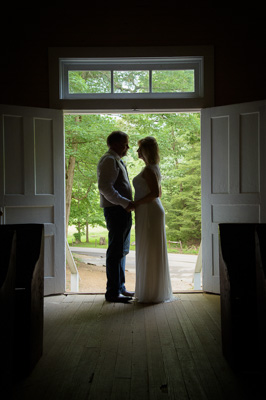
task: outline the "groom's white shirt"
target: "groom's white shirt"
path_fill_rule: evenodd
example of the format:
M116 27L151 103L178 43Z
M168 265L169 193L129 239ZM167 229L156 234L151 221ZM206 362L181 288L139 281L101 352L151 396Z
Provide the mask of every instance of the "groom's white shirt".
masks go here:
M128 177L127 172L124 166L121 162L121 160L117 153L110 149L101 157L97 167L98 186L100 194L100 206L104 208L116 205L120 205L124 208L126 208L132 199L132 191L130 183Z

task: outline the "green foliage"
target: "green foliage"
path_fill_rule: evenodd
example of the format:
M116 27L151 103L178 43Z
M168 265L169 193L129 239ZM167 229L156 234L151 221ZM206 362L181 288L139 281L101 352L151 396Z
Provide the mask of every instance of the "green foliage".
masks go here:
M78 232L84 231L85 224L105 226L103 213L99 206L99 195L97 187L97 163L107 149L106 142L107 135L114 130L120 129L128 133L130 149L125 160L127 164L130 180L139 173L144 166L143 161L139 160L137 154L138 140L146 136L154 136L159 143L161 161L160 165L162 176L162 201L166 214L167 236L168 240L177 241L184 243L199 242L201 235L201 184L200 179L201 175L200 166L200 115L196 113L173 113L169 114L143 114L66 116L65 122L66 138L66 166L71 155L76 157L75 173L72 194L71 211L69 225L76 225Z
M167 93L190 92L194 92L195 88L194 75L194 70L155 70L151 71L151 86L150 83L150 74L149 70L115 70L113 73L113 93L149 93L150 91L153 93ZM81 71L69 71L69 93L85 93L89 94L98 93L111 93L112 87L111 71L105 70L100 70L96 71L92 70L85 70Z
M78 231L84 228L86 224L104 226L104 219L99 204L99 195L97 187L97 164L99 159L106 150L106 138L111 131L115 129L115 122L111 117L104 115L84 115L80 116L70 115L65 117L65 145L66 167L71 156L75 157L76 162L75 166L74 181L72 191L72 197L69 224L77 226Z
M167 235L170 240L180 240L186 243L189 241L200 241L201 235L201 197L200 174L200 161L199 157L200 153L200 145L197 143L191 147L189 153L179 165L176 178L171 179L169 182L175 190L171 190L171 197L167 199L165 207L167 211L166 217L167 231Z
M137 142L139 139L149 135L156 137L159 145L161 161L160 165L162 176L162 201L166 214L167 236L168 240L181 241L185 243L194 242L199 242L201 237L201 173L200 150L200 115L197 113L174 113L170 114L143 114L123 115L122 121L125 131L129 133L130 137L130 147L127 157L127 162L129 174L131 179L140 172L141 168L144 166L143 161L138 160L136 151L138 147Z
M111 93L111 75L109 71L69 71L69 83L70 93Z
M153 71L152 78L153 83L152 88L153 93L162 93L185 92L194 92L194 71L192 70L162 70L157 71Z

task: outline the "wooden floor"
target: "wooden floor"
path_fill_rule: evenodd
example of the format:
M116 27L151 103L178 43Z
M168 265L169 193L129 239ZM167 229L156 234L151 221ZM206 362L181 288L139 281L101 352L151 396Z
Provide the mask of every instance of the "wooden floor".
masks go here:
M152 305L106 303L103 295L70 295L54 296L45 298L44 337L44 354L30 376L15 387L12 399L92 399L107 400L178 399L212 400L227 399L259 399L264 397L245 396L250 388L232 371L223 357L221 349L220 304L219 296L200 293L190 294L176 294L177 300L171 303Z

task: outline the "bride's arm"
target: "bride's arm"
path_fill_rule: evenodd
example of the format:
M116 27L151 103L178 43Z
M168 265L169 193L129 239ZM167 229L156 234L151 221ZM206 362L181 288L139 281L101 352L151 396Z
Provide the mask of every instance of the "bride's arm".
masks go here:
M143 172L142 176L145 180L150 190L150 191L147 195L140 199L134 202L134 205L137 206L141 204L147 203L152 201L157 198L160 197L161 193L161 187L160 187L156 176L154 172L149 168L145 168Z

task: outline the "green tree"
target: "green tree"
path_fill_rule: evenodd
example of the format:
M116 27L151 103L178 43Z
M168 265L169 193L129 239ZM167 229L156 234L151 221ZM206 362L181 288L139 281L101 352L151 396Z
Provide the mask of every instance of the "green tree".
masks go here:
M104 115L84 115L76 116L70 115L65 117L65 131L66 179L66 226L68 229L69 221L76 221L77 227L82 226L83 221L82 216L88 206L92 202L96 207L97 164L101 156L106 150L106 138L111 131L115 129L115 121L110 116ZM74 210L71 211L72 205ZM83 210L82 212L77 210Z
M106 137L113 130L119 129L128 133L130 140L130 148L126 158L130 179L139 173L144 166L143 161L139 160L137 154L138 140L146 136L154 136L157 140L159 145L161 158L162 186L163 193L162 200L166 213L167 232L168 238L174 240L191 241L200 240L201 213L200 188L200 118L198 113L163 113L159 114L88 115L77 116L66 116L66 203L67 227L69 222L76 225L79 232L86 228L88 238L88 225L97 224L104 225L103 215L99 207L99 194L97 188L97 180L96 171L98 160L106 150ZM70 71L70 93L110 93L111 87L111 76L110 71ZM194 85L193 71L153 71L153 92L180 92L193 91ZM114 71L113 82L115 93L144 93L150 89L147 71Z
M163 188L163 196L162 200L166 213L167 236L169 240L186 242L193 241L199 241L201 236L201 189L200 134L200 115L197 113L182 113L177 115L169 114L163 116L166 132L159 140L162 158L161 167L163 178L162 186Z
M190 241L195 242L199 242L201 237L201 197L200 174L200 143L195 143L191 148L189 152L182 162L179 163L178 173L176 178L171 179L171 184L176 190L172 191L171 196L167 200L165 205L167 212L166 217L167 231L167 235L170 240L177 241L181 240L183 242L187 243Z
M146 136L155 136L159 144L161 161L160 165L162 176L162 202L166 212L167 234L169 240L186 242L193 241L199 241L201 234L201 182L200 159L200 115L197 113L173 113L171 114L128 114L123 116L122 123L125 129L130 135L130 149L128 153L127 160L131 178L140 172L141 168L144 166L143 161L137 161L137 141Z

